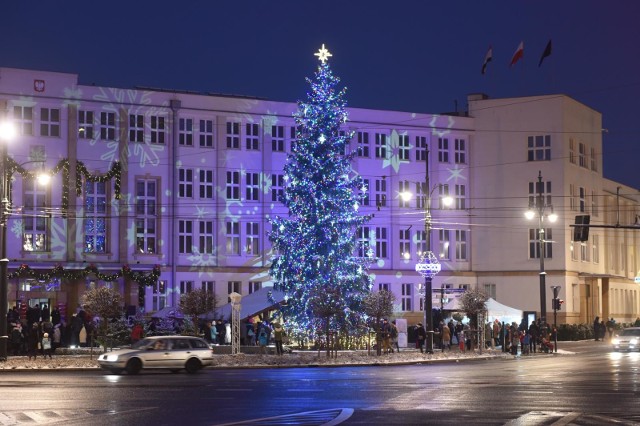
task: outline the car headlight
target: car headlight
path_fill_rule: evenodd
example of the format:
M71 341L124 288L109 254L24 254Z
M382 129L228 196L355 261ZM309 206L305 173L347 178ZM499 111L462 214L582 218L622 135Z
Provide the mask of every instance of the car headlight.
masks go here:
M620 340L618 338L614 338L612 341L613 344L616 345L620 344Z
M114 362L118 360L118 355L110 355L104 354L99 357L99 360L110 362Z

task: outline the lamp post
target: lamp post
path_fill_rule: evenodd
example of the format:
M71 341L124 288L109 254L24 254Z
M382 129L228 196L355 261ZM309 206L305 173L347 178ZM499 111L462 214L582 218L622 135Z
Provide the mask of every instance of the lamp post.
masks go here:
M9 203L7 167L7 144L15 135L15 129L9 122L4 122L0 124L0 212L0 285L0 361L7 361L8 325L7 317L8 309L8 264L6 235L7 219Z
M540 318L543 326L546 322L546 276L544 260L546 253L546 246L544 222L546 217L552 223L557 220L557 215L553 212L553 208L551 204L547 204L544 197L544 189L541 172L539 170L535 201L530 199L529 208L525 214L527 219L532 220L537 214L538 218L538 240L537 244L539 248L538 253L540 261L539 281L540 301L541 311Z
M429 163L429 152L427 149L425 161L425 184L423 192L426 199L424 204L425 236L425 250L415 268L418 273L424 277L424 318L427 337L425 345L425 349L427 353L433 353L433 336L434 332L433 321L432 282L433 277L441 271L441 265L437 258L431 250L431 233L432 227L431 204L431 199L433 191L442 185L437 184L430 188ZM444 201L445 205L449 205L452 201L450 197L446 197Z

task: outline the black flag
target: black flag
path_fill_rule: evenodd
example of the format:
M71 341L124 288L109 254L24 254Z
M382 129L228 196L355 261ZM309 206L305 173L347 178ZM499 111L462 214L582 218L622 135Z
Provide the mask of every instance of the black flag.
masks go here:
M539 64L539 68L542 64L543 60L547 57L551 55L552 49L552 42L550 39L540 59Z

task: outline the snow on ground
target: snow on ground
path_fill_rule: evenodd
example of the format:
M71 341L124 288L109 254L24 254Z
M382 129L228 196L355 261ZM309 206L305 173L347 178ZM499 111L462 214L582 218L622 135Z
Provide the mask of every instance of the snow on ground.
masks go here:
M412 349L408 349L399 353L395 353L378 356L373 352L369 354L365 351L339 351L337 357L327 357L326 352L310 351L296 351L279 356L275 355L246 354L230 355L214 355L214 366L220 368L284 367L291 366L329 366L352 365L382 365L405 364L448 361L455 362L462 360L485 358L512 358L513 356L497 350L486 350L481 354L477 351L460 352L459 350L441 352L436 350L434 354L422 354ZM29 360L27 356L10 356L6 362L0 362L0 370L20 370L41 369L45 370L98 368L97 358L98 352L91 354L72 355L55 355L50 359L39 356L34 360Z

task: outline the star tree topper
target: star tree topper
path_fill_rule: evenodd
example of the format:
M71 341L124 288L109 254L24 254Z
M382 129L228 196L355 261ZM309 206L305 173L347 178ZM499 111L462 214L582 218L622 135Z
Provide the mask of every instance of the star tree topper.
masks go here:
M325 47L324 42L318 52L313 55L317 56L323 65L326 61L327 61L329 57L332 57L332 54Z

